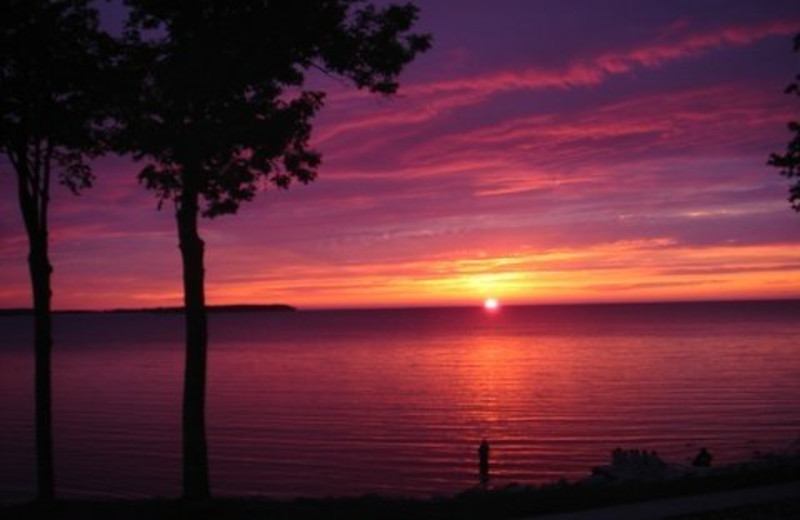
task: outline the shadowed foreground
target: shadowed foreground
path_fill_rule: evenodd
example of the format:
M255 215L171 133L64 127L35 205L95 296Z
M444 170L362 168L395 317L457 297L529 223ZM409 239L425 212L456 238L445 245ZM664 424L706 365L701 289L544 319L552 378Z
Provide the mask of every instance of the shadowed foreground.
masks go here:
M691 475L668 481L631 481L601 484L584 482L572 483L561 482L538 487L514 486L491 490L473 489L454 496L419 500L382 497L369 495L358 498L302 499L283 501L264 499L221 499L198 503L161 499L130 501L61 501L51 504L25 504L0 508L0 516L6 519L48 518L53 519L164 519L181 518L204 519L305 519L434 519L521 518L566 513L562 518L586 520L590 518L672 518L706 520L718 519L769 520L781 518L800 518L800 456L789 456L773 461L768 466L734 465L703 475ZM697 494L726 492L707 498ZM582 513L567 513L591 509Z

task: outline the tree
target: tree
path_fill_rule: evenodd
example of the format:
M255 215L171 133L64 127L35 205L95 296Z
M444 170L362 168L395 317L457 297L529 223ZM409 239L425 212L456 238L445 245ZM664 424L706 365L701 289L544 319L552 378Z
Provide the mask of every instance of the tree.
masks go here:
M29 243L28 260L34 311L37 495L39 500L54 499L51 379L52 328L51 323L51 266L48 249L48 212L51 176L55 175L74 193L91 185L93 175L87 159L102 150L101 127L103 117L100 100L101 71L111 49L108 38L98 32L97 14L88 0L5 0L0 9L0 149L12 166L17 178L19 203Z
M430 36L409 33L417 17L417 8L411 4L377 8L361 0L221 0L127 0L131 13L127 27L128 61L125 68L130 72L133 100L119 116L121 127L116 148L148 162L138 175L141 182L156 193L160 203L174 203L183 271L186 341L183 407L183 496L189 500L204 499L210 496L205 429L205 397L207 330L204 289L204 244L198 232L198 216L213 217L236 213L241 203L253 199L261 183L287 189L293 181L308 183L315 179L322 158L308 146L313 115L323 106L324 92L303 90L309 69L318 69L376 93L393 94L398 87L397 76L417 54L429 49Z
M788 143L786 152L782 154L771 153L768 164L781 169L781 174L790 179L794 179L794 183L789 187L789 202L794 210L800 212L800 121L792 121L788 123L788 130L794 134L792 139ZM795 77L795 81L786 87L785 93L790 94L794 94L800 96L800 74ZM796 52L800 51L800 32L794 38L794 49Z

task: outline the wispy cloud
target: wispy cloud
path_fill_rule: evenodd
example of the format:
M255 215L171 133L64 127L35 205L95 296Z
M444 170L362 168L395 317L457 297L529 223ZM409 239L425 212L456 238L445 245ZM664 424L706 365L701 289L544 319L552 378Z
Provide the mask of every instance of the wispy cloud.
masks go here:
M675 35L673 41L665 42L644 43L625 49L604 52L568 63L562 67L547 69L531 67L520 70L497 70L477 75L449 78L404 86L401 98L411 104L412 109L404 102L376 104L362 93L355 94L345 93L333 99L331 104L344 103L347 111L352 113L354 106L346 102L356 100L369 103L370 115L354 119L344 120L324 130L318 137L321 144L331 138L348 132L395 125L422 124L457 109L478 104L495 95L515 91L529 91L597 86L615 76L627 75L639 69L654 69L676 62L701 56L710 52L728 47L746 46L769 37L792 35L800 30L800 17L793 20L780 20L751 25L741 25L718 28L695 33Z
M488 95L510 90L521 90L576 87L597 85L611 76L627 74L638 68L656 68L670 62L692 57L720 48L732 46L744 46L768 37L792 35L800 29L800 18L788 21L780 20L749 26L738 26L724 27L708 32L686 35L670 43L645 43L633 48L617 51L608 51L589 58L571 63L560 69L546 69L530 68L519 71L501 71L474 77L445 80L412 86L406 90L408 95L437 93L450 91L467 92L473 91Z

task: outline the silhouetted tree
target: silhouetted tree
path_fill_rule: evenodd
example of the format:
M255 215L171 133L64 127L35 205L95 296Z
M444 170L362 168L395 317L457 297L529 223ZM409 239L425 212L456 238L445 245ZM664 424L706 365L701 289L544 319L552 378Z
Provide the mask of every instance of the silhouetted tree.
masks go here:
M790 179L794 179L794 183L790 185L789 192L789 200L794 210L800 212L800 121L792 121L788 123L789 131L793 133L793 137L788 143L786 152L783 154L771 154L768 164L781 169L780 173ZM785 92L788 94L794 94L800 96L800 74L795 77L795 81L786 87ZM796 52L800 51L800 33L794 37L794 49Z
M87 159L101 150L100 127L102 116L100 97L102 65L110 53L109 40L98 32L97 14L88 0L4 0L0 7L0 149L12 166L17 178L19 203L29 243L28 259L34 310L37 496L41 501L54 498L53 449L51 399L51 351L53 343L51 321L51 267L48 250L48 208L50 197L50 178L54 175L74 193L90 185L93 177Z
M361 0L127 0L131 13L127 27L129 85L136 87L136 98L120 116L119 149L147 162L138 179L159 196L159 206L166 201L174 203L182 259L186 334L186 352L183 409L183 498L200 499L210 497L204 412L206 369L207 331L204 289L204 244L198 232L198 215L212 217L235 213L242 202L252 200L261 182L287 189L293 180L306 184L315 178L321 155L308 147L312 118L323 105L324 93L302 89L309 69L318 69L378 93L389 94L396 92L398 74L416 55L430 47L430 36L409 33L417 17L417 8L410 3L377 8Z

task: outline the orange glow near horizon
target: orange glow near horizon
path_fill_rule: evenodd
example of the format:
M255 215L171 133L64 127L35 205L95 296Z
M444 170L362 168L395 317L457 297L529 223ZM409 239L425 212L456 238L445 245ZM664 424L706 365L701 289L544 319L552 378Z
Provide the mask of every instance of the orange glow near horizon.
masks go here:
M249 283L213 284L209 293L210 301L225 303L244 301L284 301L302 306L320 307L333 306L339 307L413 305L469 305L477 299L484 300L487 293L503 294L508 303L546 303L669 300L791 298L800 296L800 266L793 266L797 255L796 248L784 246L738 246L697 249L681 247L662 241L615 243L589 248L538 252L529 251L508 255L435 259L381 264L367 264L343 268L340 272L311 268L285 278L253 281Z
M476 300L486 303L486 294L502 294L506 304L608 302L637 301L796 298L800 295L800 266L796 266L797 248L790 246L736 246L705 248L680 247L665 240L621 242L582 248L537 251L527 250L493 256L487 252L405 261L364 263L333 269L326 266L294 264L277 272L266 271L256 262L238 260L234 275L223 266L232 260L211 248L207 282L207 303L212 304L259 303L284 303L303 308L332 308L460 305L472 306ZM179 271L175 265L175 278L128 286L98 275L79 284L57 270L54 279L54 304L56 309L93 309L182 305Z

